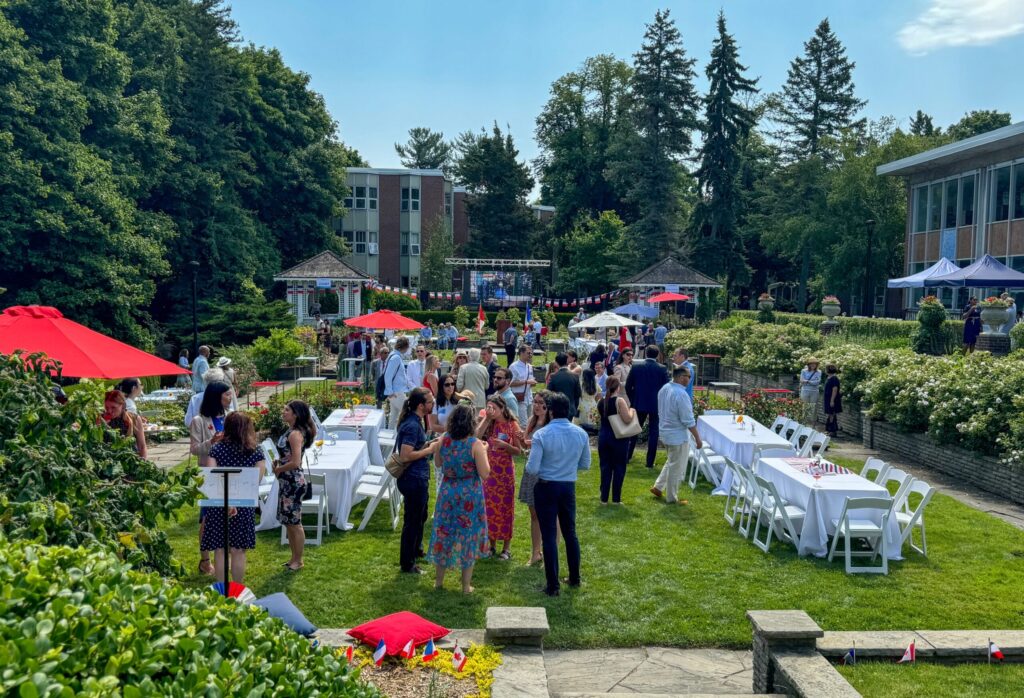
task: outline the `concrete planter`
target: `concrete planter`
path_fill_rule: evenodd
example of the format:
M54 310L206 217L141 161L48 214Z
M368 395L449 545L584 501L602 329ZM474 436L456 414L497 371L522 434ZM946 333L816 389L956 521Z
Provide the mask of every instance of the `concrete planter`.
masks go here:
M833 318L839 315L841 311L841 306L838 304L822 304L822 314L831 320Z
M981 311L981 318L982 322L986 327L985 334L1001 334L999 328L1008 321L1008 309L994 308L983 308Z

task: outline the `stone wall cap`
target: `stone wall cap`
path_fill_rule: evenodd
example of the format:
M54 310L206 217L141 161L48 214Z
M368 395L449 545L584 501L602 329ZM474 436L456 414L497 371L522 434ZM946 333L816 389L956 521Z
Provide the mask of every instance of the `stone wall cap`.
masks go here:
M486 611L486 629L489 636L499 637L546 636L550 631L545 607L488 607Z
M756 634L768 639L804 639L819 638L823 636L824 632L806 612L798 610L753 610L746 613L747 617L750 621Z

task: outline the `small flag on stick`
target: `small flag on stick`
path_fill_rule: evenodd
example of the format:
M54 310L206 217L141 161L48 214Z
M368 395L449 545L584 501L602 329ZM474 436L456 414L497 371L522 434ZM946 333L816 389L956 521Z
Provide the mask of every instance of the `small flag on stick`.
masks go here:
M991 664L992 659L996 659L1000 661L1004 661L1004 655L998 646L994 644L991 640L989 640L988 647L988 660Z
M422 659L423 662L429 662L436 658L438 655L433 639L430 638L424 648Z
M916 651L915 642L913 639L901 658L897 663L903 663L908 662L912 663L916 662Z
M415 655L415 648L412 638L406 643L400 655L404 658L413 658Z
M384 639L381 638L373 654L373 659L376 666L381 666L386 653L386 645Z
M854 646L849 649L842 659L842 663L845 665L852 666L856 664L856 658L855 643Z
M452 660L453 666L456 672L461 672L466 663L467 657L459 646L457 640L453 651Z
M354 649L352 645L349 645L346 649L344 655L347 663L351 664L353 660L354 656Z

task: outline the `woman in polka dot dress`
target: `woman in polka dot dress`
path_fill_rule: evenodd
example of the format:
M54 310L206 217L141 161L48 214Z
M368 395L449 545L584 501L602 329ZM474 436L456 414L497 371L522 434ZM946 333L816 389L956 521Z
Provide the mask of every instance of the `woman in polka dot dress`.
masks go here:
M265 460L262 451L258 449L253 422L245 412L234 412L225 417L223 439L210 448L208 463L210 467L258 467L261 480L265 470ZM255 549L255 507L231 507L229 511L228 536L230 551L230 569L232 580L243 584L246 563L246 550ZM214 565L216 579L224 580L224 524L220 509L209 513L205 518L201 546L203 550L213 550L215 554Z

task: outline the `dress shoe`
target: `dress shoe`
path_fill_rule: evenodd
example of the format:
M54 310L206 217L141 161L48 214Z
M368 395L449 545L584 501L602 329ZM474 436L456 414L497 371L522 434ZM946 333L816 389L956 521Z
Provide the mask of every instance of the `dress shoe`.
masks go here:
M559 589L550 590L546 586L541 588L538 590L550 597L559 597L560 593Z
M663 492L659 489L656 487L651 487L649 491L651 492L651 494L658 498L660 498L663 496Z
M571 582L567 576L566 578L562 578L561 583L564 585L571 587L576 588L580 587L582 582L578 581L574 583Z
M424 570L422 570L418 565L413 565L410 569L406 570L401 570L402 573L409 574L413 574L420 575L424 574Z

